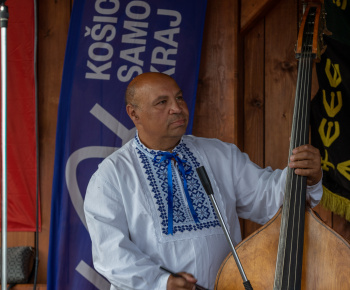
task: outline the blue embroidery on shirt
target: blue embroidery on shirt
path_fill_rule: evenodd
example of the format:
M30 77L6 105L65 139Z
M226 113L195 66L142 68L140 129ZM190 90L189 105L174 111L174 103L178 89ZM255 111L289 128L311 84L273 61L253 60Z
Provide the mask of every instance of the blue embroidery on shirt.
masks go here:
M220 225L210 200L202 187L196 171L192 170L190 174L186 175L187 186L194 209L198 217L199 223L195 223L187 202L184 192L182 178L177 165L172 164L172 171L179 173L177 178L174 173L172 178L173 182L173 234L176 234L176 232L195 231L217 227L220 227ZM155 155L157 155L159 151L149 149L144 146L136 134L135 141L137 146L136 150L146 175L153 196L153 200L156 205L163 235L167 235L168 231L168 191L167 166L167 162L158 163L153 160ZM200 164L181 138L180 142L173 151L177 153L181 159L188 160L185 164L185 171L191 166L196 169Z

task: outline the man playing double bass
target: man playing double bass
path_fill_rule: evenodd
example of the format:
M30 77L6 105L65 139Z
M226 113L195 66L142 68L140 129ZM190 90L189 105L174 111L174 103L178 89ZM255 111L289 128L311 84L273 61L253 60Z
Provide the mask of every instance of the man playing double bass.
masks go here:
M137 129L136 136L130 141L103 161L91 179L86 194L84 208L88 227L92 242L93 261L95 269L110 281L112 289L194 289L196 283L210 289L214 288L215 278L221 263L230 251L228 244L212 205L200 182L195 169L200 166L205 167L212 185L216 200L235 244L241 241L239 217L263 224L273 217L282 204L287 169L274 171L270 168L261 169L234 145L217 140L184 135L188 123L189 113L181 90L173 78L167 75L159 73L145 73L133 78L126 91L126 110ZM304 145L293 150L289 165L299 175L307 176L307 198L312 207L318 203L322 195L321 179L322 175L319 151L310 145ZM159 267L170 269L178 275L171 275Z

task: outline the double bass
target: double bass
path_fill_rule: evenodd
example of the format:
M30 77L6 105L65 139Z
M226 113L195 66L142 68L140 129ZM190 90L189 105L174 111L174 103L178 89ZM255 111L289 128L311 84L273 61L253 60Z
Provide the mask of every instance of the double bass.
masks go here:
M236 246L236 251L253 289L272 289L276 290L297 289L317 290L344 289L350 289L350 244L342 237L320 220L316 215L306 204L306 177L296 175L292 169L288 168L283 206L271 220ZM289 155L293 148L309 143L309 126L312 65L314 60L319 54L318 39L322 9L321 4L310 3L306 9L300 27L296 50L296 56L299 60L293 119ZM220 290L243 289L241 276L231 252L224 260L218 272L214 289Z

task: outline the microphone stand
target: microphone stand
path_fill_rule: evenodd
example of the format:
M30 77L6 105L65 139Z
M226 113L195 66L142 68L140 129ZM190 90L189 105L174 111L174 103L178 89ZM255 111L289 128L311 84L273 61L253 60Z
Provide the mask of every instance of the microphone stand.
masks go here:
M6 131L7 125L6 120L7 122L7 27L9 14L8 11L8 7L3 4L7 0L2 0L0 4L0 16L1 38L1 114L2 114L1 118L2 130L1 134L2 156L2 247L2 273L1 280L2 290L6 290L7 284L7 216L7 136Z
M234 246L228 231L215 199L213 190L212 189L211 184L205 169L203 165L200 167L196 168L197 173L206 192L209 197L210 198L216 212L218 218L223 229L228 242L231 248L232 253L236 263L239 271L243 280L243 285L246 290L253 289L249 281L246 276Z

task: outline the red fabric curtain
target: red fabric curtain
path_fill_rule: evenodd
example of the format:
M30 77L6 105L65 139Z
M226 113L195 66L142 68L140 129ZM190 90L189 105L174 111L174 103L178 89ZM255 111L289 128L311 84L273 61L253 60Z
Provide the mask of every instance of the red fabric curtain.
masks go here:
M33 0L12 0L4 2L9 11L9 17L7 33L7 148L7 193L8 207L7 209L8 231L36 231L36 200L37 180L36 127L35 80L35 9ZM39 229L41 224L39 215Z

